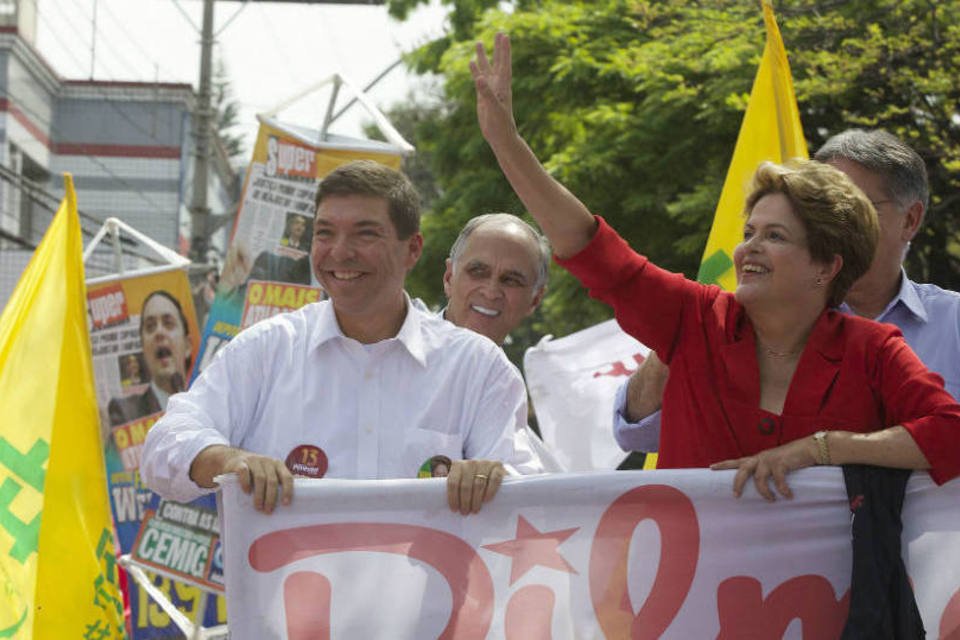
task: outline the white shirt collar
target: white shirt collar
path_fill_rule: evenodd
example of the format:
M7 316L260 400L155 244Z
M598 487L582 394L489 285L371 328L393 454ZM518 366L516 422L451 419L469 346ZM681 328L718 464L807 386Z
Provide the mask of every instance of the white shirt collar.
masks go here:
M404 302L406 306L406 317L397 335L386 340L398 340L415 360L422 366L426 366L426 350L421 323L426 312L420 310L418 306L412 304L408 294L404 291ZM317 324L311 336L310 348L315 349L330 340L336 338L347 340L353 340L344 335L336 318L332 300L328 300L321 310Z

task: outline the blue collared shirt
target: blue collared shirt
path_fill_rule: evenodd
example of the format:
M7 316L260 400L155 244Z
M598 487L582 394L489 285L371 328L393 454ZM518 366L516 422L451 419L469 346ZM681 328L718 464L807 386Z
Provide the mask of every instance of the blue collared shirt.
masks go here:
M913 282L902 272L900 291L875 320L895 325L900 329L907 343L928 368L943 377L946 390L956 398L960 398L960 294L933 285ZM845 302L838 308L845 313L852 313L851 308Z
M943 289L935 285L912 282L901 269L901 285L897 294L875 320L895 325L901 330L906 341L925 365L944 379L944 388L956 398L960 400L960 293ZM660 430L660 411L656 412L637 422L629 422L625 416L627 381L617 391L614 405L613 432L619 446L626 451L657 452ZM846 314L854 312L845 302L838 309Z

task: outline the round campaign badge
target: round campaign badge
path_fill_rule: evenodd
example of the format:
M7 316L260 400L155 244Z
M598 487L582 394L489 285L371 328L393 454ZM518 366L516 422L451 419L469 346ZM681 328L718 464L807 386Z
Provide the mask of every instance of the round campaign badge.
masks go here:
M297 476L313 478L323 478L328 469L328 459L324 451L316 446L303 444L296 447L289 453L285 461L285 465L293 475Z
M417 475L418 478L442 478L447 477L452 466L452 463L449 457L442 455L435 455L424 462L419 469Z

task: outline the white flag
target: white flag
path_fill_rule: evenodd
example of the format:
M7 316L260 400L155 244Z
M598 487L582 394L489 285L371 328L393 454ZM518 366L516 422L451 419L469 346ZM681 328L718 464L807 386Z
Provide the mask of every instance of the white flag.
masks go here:
M560 462L570 471L614 470L626 456L614 440L612 426L614 398L617 389L646 357L649 349L621 330L615 320L610 320L556 340L548 336L526 352L524 360L525 377L543 439L551 448Z

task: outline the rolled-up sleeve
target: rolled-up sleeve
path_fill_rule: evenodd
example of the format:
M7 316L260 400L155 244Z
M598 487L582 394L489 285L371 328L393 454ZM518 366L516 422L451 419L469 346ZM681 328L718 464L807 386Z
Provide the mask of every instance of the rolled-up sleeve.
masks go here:
M165 498L183 502L189 501L213 490L200 487L189 476L191 465L199 453L213 445L229 445L236 446L254 411L259 393L259 381L255 379L255 372L259 372L256 338L252 336L240 336L223 348L194 383L189 391L177 394L170 398L165 414L148 432L144 445L140 468L141 477L148 487Z
M928 473L937 484L942 484L960 475L960 404L944 389L943 380L939 375L928 370L897 332L886 341L878 354L880 388L890 423L902 425L910 434L931 465Z
M621 449L628 452L633 451L648 453L656 453L659 447L660 427L660 420L661 412L657 411L636 422L629 421L626 416L626 402L629 379L618 388L615 398L613 410L613 431L614 437Z

